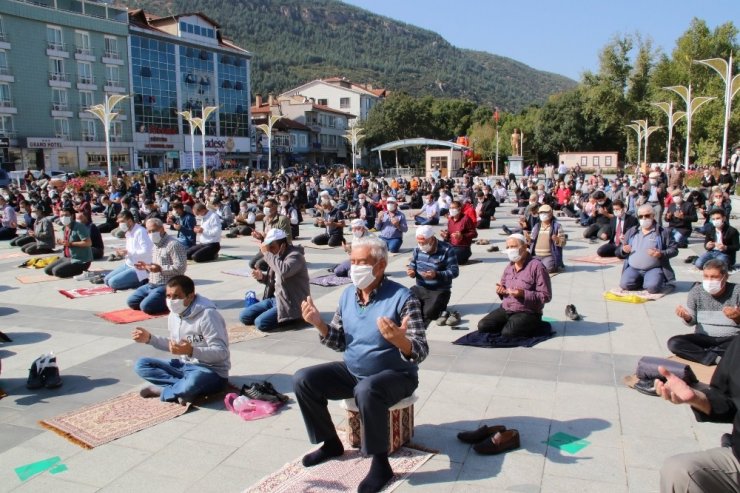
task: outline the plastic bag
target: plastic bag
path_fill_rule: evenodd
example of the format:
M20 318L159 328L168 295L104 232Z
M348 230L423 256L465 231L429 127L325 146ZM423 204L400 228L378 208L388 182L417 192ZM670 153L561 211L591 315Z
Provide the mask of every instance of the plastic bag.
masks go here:
M259 302L255 292L251 290L245 293L245 295L244 304L245 308L255 304Z
M282 403L276 403L250 399L244 396L238 395L235 393L230 393L225 396L224 402L227 409L247 421L261 419L273 415L282 407Z

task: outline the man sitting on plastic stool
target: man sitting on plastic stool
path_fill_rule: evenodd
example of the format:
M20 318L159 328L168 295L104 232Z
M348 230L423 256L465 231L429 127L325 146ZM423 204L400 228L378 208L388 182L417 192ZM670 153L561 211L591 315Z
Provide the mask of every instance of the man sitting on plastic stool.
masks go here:
M321 447L303 457L303 466L310 467L343 454L344 448L338 436L327 407L327 400L355 399L362 424L362 452L373 457L370 470L358 487L358 493L379 492L394 475L388 460L389 439L388 411L393 405L412 394L418 385L418 365L429 354L420 304L408 289L384 276L387 265L388 252L385 241L371 236L356 239L352 244L350 274L353 284L343 291L338 308L331 322L326 325L310 296L302 304L303 318L318 329L322 343L335 350L344 352L344 361L321 364L300 370L294 374L294 390L312 443L324 442Z

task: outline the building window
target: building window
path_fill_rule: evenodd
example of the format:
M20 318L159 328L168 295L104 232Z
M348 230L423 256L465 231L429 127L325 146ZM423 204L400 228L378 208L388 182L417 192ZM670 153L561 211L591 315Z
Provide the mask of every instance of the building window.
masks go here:
M92 52L90 40L90 36L88 32L80 31L75 31L75 53L85 55L92 55Z
M4 29L4 26L3 19L0 15L0 41L7 41L6 36Z
M107 85L112 86L116 86L120 84L120 67L117 65L106 65L106 73Z
M69 138L69 120L66 118L54 118L54 125L56 137L59 138L65 139Z
M54 50L65 51L63 42L62 31L61 27L55 26L47 26L47 47Z
M83 111L91 107L94 103L93 92L91 91L79 91L79 101L80 111Z
M82 141L96 141L96 120L81 120L82 136Z
M68 94L66 89L60 88L52 88L52 99L53 109L57 111L67 111L68 107Z
M300 134L299 137L299 147L303 148L307 148L308 146L308 136L305 134Z
M320 105L327 106L328 104L328 103L327 99L318 99L318 104Z
M12 106L12 101L10 84L6 83L0 83L0 106L7 107Z
M448 165L448 156L433 156L430 158L430 162L432 169L447 169Z
M9 75L10 72L8 63L7 52L4 50L0 50L0 75Z
M593 159L593 165L595 166L599 166L599 164L600 160L598 156L594 156Z
M14 134L14 121L12 115L0 115L0 135L4 135L6 136Z
M64 59L60 58L50 58L50 68L51 78L54 80L66 80L65 68Z
M114 37L106 36L105 39L105 57L118 59L120 56L118 49L118 39Z
M109 133L111 141L118 142L123 141L123 126L122 122L118 121L112 121L110 127Z
M344 98L340 98L340 108L345 109L350 107L350 98L346 97L342 97Z
M92 73L92 64L89 62L77 62L78 82L82 84L94 84L94 79Z
M610 156L605 156L604 162L605 166L612 166L612 157Z

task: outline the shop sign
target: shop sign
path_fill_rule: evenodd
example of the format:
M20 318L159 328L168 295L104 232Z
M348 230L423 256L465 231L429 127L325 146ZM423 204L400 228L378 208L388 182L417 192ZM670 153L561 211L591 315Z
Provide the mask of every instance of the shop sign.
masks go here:
M170 143L168 137L164 136L150 135L148 142L144 144L144 148L155 149L174 149L174 144Z
M62 139L54 138L33 138L29 137L27 140L27 148L51 149L52 148L64 148L64 142Z

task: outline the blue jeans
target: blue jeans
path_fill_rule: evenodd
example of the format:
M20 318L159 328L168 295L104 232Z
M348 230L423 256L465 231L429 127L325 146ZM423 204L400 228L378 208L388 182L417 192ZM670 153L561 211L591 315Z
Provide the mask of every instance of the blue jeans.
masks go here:
M142 285L146 281L139 281L136 270L132 267L128 266L124 263L105 276L104 283L111 288L117 290L135 289Z
M387 238L379 237L386 243L389 253L397 253L400 249L402 242L402 238Z
M439 223L439 218L437 217L429 218L419 215L414 217L416 225L438 225Z
M653 294L662 292L666 280L661 267L657 267L647 270L639 270L627 265L623 272L620 281L620 287L625 290L635 291L644 289Z
M265 299L257 303L243 309L240 314L240 319L243 324L248 325L254 324L259 331L267 331L275 329L278 325L277 312L277 305L275 297Z
M221 391L227 383L227 379L220 376L212 370L204 366L182 362L178 359L168 360L144 357L137 360L134 371L142 378L154 385L162 387L161 401L176 401L178 396L188 402L192 402L196 397Z
M710 250L701 255L695 262L694 265L699 269L703 269L704 264L710 260L715 259L721 260L726 264L728 268L734 267L730 263L729 257L724 253L717 250Z
M688 244L688 236L684 236L679 230L675 229L673 229L671 233L678 247L686 247Z
M136 289L127 299L127 303L130 308L134 310L139 310L151 315L165 313L168 311L165 299L165 285L157 286L150 284L145 284Z

